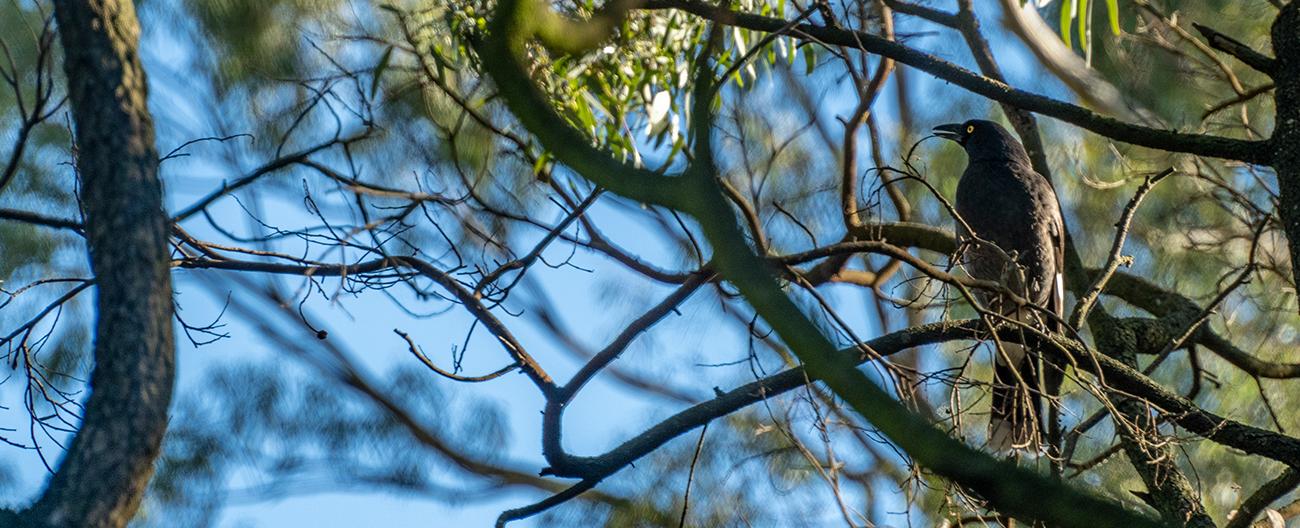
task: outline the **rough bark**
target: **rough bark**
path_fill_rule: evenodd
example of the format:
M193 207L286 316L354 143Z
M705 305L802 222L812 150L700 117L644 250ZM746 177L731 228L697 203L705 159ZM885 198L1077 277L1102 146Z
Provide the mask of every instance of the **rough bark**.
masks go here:
M1280 194L1279 211L1288 237L1294 279L1300 284L1300 3L1293 1L1284 6L1275 20L1271 30L1275 59L1274 67L1276 116L1274 133L1271 141L1273 148L1273 165L1276 171Z
M138 55L139 27L131 0L55 0L55 13L65 57L64 64L78 150L77 166L82 179L81 194L91 265L97 284L97 296L94 350L95 365L82 425L43 494L28 510L18 513L16 525L38 527L122 527L134 516L145 490L164 435L173 384L174 364L166 217L163 210L153 126L146 104L146 80Z
M1159 434L1155 420L1146 404L1136 399L1124 398L1116 405L1124 419L1132 429L1118 424L1124 452L1148 489L1149 504L1159 512L1163 518L1173 526L1211 528L1215 526L1212 519L1206 513L1199 494L1191 482L1176 464L1177 453L1171 439Z
M1177 454L1173 441L1160 433L1151 407L1140 399L1130 397L1120 391L1110 391L1109 395L1119 411L1115 426L1120 436L1124 452L1147 487L1147 502L1160 513L1164 520L1174 526L1212 528L1216 525L1207 514L1199 494L1191 482L1177 465ZM1142 342L1147 341L1141 334L1144 330L1141 325L1127 324L1133 321L1112 318L1099 310L1091 317L1098 349L1137 371L1137 353L1142 350ZM1151 344L1167 343L1170 339L1164 335L1160 340Z

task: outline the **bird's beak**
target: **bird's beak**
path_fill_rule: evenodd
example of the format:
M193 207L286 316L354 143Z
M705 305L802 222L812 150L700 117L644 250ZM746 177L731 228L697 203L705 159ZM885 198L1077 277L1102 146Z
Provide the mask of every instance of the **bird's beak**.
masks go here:
M960 144L963 143L964 137L961 124L954 123L950 124L945 124L934 127L933 132L936 136L954 141Z

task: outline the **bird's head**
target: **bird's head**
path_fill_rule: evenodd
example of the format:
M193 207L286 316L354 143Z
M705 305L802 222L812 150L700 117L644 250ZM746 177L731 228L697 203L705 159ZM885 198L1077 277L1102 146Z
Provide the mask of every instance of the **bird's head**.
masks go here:
M945 124L934 127L933 131L936 136L954 141L963 147L971 160L996 160L1003 159L1028 161L1028 156L1020 142L1002 126L992 121L976 119L959 124Z

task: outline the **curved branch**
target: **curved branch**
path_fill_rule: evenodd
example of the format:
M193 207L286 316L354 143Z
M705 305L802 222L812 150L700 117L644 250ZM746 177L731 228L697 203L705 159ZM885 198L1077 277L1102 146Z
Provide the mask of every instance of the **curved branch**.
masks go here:
M713 273L704 272L691 275L685 283L659 303L625 327L621 333L579 370L557 395L556 400L562 405L570 401L583 386L601 370L622 354L635 338L659 321L670 312L674 311L702 285L713 279Z
M430 370L444 377L454 381L466 383L478 383L493 380L518 368L518 364L512 363L488 374L476 376L465 376L447 371L439 367L427 356L422 352L410 335L398 329L392 330L407 343L409 352Z
M139 27L132 2L119 0L55 0L54 5L61 40L78 151L77 166L84 183L80 190L86 219L86 235L97 291L94 354L95 363L83 421L61 464L38 501L20 515L19 525L42 527L83 526L105 528L125 526L134 515L144 495L166 430L174 376L174 354L171 322L173 309L167 253L168 225L164 211L152 120L147 105L146 80L138 51Z
M499 516L495 524L496 528L501 528L511 521L527 518L547 510L578 496L592 489L599 483L601 479L585 479L562 491L533 504L505 511Z
M1254 518L1274 501L1294 490L1300 483L1300 471L1293 467L1288 467L1277 477L1263 485L1244 501L1236 511L1225 528L1246 528L1252 525Z

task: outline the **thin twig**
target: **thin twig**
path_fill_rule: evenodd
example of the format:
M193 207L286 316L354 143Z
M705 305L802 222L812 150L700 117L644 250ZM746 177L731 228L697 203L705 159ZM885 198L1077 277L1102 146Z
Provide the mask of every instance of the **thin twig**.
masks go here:
M1079 328L1094 304L1119 266L1125 262L1122 252L1132 219L1144 197L1164 178L1173 173L1174 169L1170 168L1144 180L1124 209L1120 219L1115 225L1116 229L1106 266L1080 298L1069 320L1070 327Z
M688 477L683 496L683 504L679 522L678 528L685 528L688 512L690 493L695 471L702 449L709 424L707 422L702 428L694 452L688 473Z

